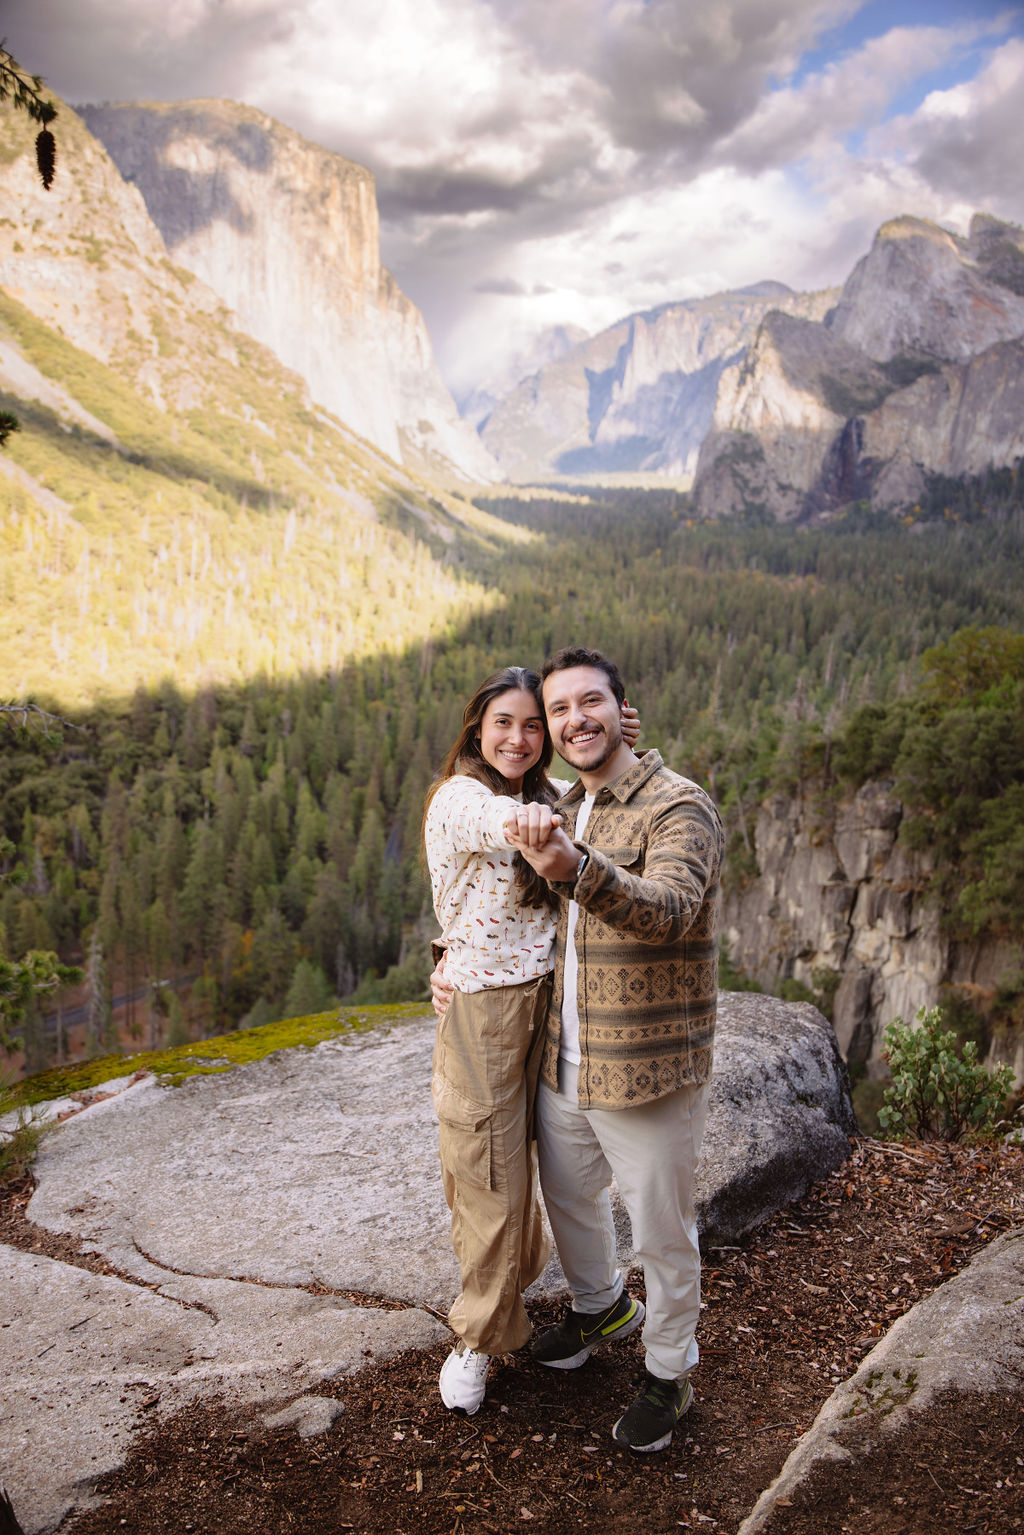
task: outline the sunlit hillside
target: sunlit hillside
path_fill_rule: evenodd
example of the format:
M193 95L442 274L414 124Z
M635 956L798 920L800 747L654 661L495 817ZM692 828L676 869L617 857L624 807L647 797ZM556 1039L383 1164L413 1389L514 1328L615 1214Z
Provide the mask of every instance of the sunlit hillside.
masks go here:
M0 115L0 406L22 422L0 457L0 654L6 694L44 693L65 706L173 676L180 685L336 669L345 658L419 642L492 598L440 560L455 538L521 538L463 501L417 481L310 402L304 383L248 335L210 289L170 261L141 201L72 111L61 108L61 173L47 194L34 173L31 124L9 109Z
M0 406L16 411L23 429L10 439L0 487L0 652L7 696L41 693L64 706L129 692L137 685L173 676L180 685L336 669L348 658L425 639L494 597L437 558L454 537L509 536L467 503L427 492L304 404L296 383L245 337L233 337L239 364L208 356L223 404L184 414L161 412L105 367L43 325L12 300L0 295L0 341L54 387L34 381L37 399L0 395Z

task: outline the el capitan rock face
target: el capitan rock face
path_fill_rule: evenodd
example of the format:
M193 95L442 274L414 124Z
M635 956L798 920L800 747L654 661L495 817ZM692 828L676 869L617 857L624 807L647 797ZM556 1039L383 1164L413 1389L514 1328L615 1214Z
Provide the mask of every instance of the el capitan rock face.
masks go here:
M470 426L462 422L437 370L423 318L381 263L375 185L370 171L316 145L259 112L231 102L211 100L169 104L130 104L81 108L81 116L130 184L137 188L175 263L193 272L238 315L244 328L305 379L312 397L393 458L429 472L454 468L463 478L489 480L499 477L494 463Z
M783 520L824 518L859 500L885 510L914 503L932 476L968 477L1016 463L1024 451L1024 231L979 215L965 240L924 221L903 217L881 226L870 253L856 266L833 309L819 322L799 327L768 314L746 355L723 372L710 429L701 447L695 486L696 507L704 516L727 517L753 512Z

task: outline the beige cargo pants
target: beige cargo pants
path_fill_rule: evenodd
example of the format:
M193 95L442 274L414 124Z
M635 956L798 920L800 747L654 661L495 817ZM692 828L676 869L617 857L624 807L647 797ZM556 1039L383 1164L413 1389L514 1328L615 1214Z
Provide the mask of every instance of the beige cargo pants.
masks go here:
M455 992L438 1028L433 1061L432 1095L439 1122L439 1149L445 1196L450 1210L453 1247L461 1266L462 1291L449 1311L450 1327L470 1348L488 1354L508 1353L524 1345L533 1331L520 1295L544 1269L551 1247L543 1227L538 1192L537 1155L533 1134L534 1105L550 991L550 976L533 981L469 994Z

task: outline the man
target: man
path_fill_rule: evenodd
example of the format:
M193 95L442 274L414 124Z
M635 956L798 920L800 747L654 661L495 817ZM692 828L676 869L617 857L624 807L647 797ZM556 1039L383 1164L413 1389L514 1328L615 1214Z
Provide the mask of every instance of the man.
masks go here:
M575 648L559 651L543 668L543 701L556 751L579 772L579 781L554 808L559 824L544 805L523 806L514 818L514 839L524 856L561 896L554 986L537 1108L537 1133L544 1200L574 1301L564 1320L533 1343L536 1361L551 1368L576 1369L598 1345L630 1334L645 1318L644 1306L625 1293L617 1258L608 1186L614 1176L631 1221L635 1249L644 1269L647 1296L644 1387L612 1429L615 1440L637 1452L654 1452L669 1445L675 1424L693 1401L689 1375L699 1357L694 1337L700 1302L700 1260L692 1190L706 1112L717 1002L717 922L723 831L714 804L699 786L667 769L655 750L638 759L622 739L619 722L624 689L617 667L598 652Z

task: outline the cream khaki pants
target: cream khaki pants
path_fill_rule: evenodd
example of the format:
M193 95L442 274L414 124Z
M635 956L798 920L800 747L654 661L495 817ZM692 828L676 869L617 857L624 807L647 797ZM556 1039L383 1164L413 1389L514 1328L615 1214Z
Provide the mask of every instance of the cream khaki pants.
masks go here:
M644 1270L647 1311L643 1333L647 1370L663 1379L681 1380L697 1363L696 1329L700 1304L700 1259L693 1190L707 1107L708 1086L688 1086L646 1105L615 1110L580 1110L577 1097L577 1067L560 1059L558 1093L541 1082L537 1101L537 1133L544 1200L559 1256L579 1312L599 1313L615 1302L622 1290L609 1192L613 1175L631 1221L635 1253Z
M448 1314L452 1329L470 1348L490 1355L513 1351L528 1342L532 1329L520 1295L541 1273L550 1255L550 1243L543 1228L538 1192L536 1144L532 1141L535 1098L550 990L549 976L534 981L470 994L455 992L438 1028L433 1064L432 1095L439 1122L439 1150L445 1195L452 1214L452 1242L461 1267L462 1290Z

